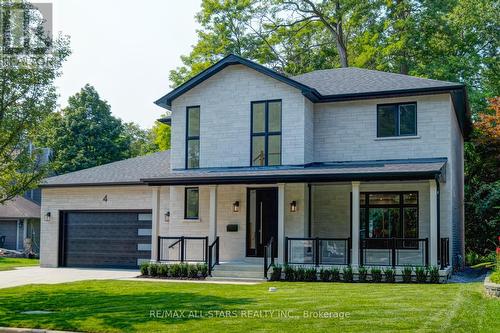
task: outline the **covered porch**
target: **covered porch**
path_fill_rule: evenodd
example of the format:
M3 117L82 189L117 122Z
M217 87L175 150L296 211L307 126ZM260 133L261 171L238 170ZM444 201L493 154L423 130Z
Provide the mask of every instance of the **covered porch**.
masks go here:
M355 166L347 164L308 168L272 168L275 170L241 170L179 171L179 176L161 180L146 180L153 188L153 236L152 259L161 262L206 262L212 270L219 263L259 263L264 268L273 264L332 266L336 265L367 266L439 266L442 270L449 266L450 259L448 235L440 234L440 185L444 180L445 161L427 161L367 163ZM199 218L191 221L184 218L186 188L197 188L199 192ZM168 195L168 205L161 199ZM163 185L168 185L169 191L165 193Z

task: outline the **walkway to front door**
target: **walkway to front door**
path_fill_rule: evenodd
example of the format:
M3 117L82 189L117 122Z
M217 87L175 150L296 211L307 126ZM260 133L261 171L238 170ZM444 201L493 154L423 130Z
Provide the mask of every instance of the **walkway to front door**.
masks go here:
M278 230L278 192L277 188L254 188L247 190L247 201L249 204L247 214L247 231L246 252L247 256L258 257L263 257L264 253L264 247L273 236L273 256L277 258Z

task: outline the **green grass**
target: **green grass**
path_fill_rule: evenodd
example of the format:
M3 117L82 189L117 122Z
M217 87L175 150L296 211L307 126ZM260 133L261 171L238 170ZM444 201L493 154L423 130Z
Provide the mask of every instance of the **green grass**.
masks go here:
M8 326L98 332L308 332L379 332L383 331L430 332L500 332L500 301L484 296L481 283L433 285L317 283L265 283L257 285L233 285L120 281L86 281L56 285L33 285L0 290L0 326ZM303 317L303 311L348 312L350 317L343 319L315 319ZM284 311L284 314L298 317L280 318L276 312L270 317L243 318L242 311L260 311L265 310ZM176 318L155 318L150 316L150 311L186 311L183 316ZM55 311L50 314L21 314L29 310L42 310ZM201 318L191 311L202 311L205 317ZM272 285L279 289L272 293L267 290ZM228 315L222 316L216 311L222 311Z
M0 271L10 270L15 268L18 267L31 266L35 266L39 265L39 261L38 259L16 258L10 258L0 257Z
M490 279L493 283L500 284L500 270L494 272L490 275Z

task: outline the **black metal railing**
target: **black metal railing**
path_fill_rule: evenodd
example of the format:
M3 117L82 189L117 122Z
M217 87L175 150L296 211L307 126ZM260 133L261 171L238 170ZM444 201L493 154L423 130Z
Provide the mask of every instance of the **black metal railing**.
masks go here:
M191 237L181 236L179 237L158 237L158 242L157 247L158 251L157 260L160 262L207 262L208 252L208 237Z
M351 262L351 238L293 238L285 237L285 264L309 264L318 266L321 265L349 265Z
M269 269L274 265L274 249L273 247L274 239L272 236L264 247L264 278L268 279L267 278Z
M212 271L215 266L219 264L219 237L217 236L213 243L209 245L208 250L208 264L207 262L208 268L208 275L211 275Z
M439 258L439 264L442 270L443 269L449 266L449 238L442 238L440 239Z
M429 261L428 248L428 238L366 238L360 240L360 263L363 265L388 266L393 266L391 267L408 265L417 266L428 266Z

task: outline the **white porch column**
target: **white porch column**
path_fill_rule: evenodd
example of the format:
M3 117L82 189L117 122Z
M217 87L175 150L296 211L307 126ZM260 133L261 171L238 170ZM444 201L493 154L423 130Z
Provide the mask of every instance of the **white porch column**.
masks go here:
M285 217L285 183L279 183L278 186L278 240L277 244L278 248L278 263L283 265L284 259L285 234L285 221L284 223Z
M151 248L151 261L158 261L158 238L159 234L160 216L160 186L152 186L152 219Z
M208 234L210 244L216 239L217 235L217 185L210 185L209 188L210 192L209 207L209 236Z
M438 213L437 208L437 186L435 180L429 180L430 198L429 206L430 222L430 229L429 248L430 260L429 264L432 266L437 266L438 260L438 250L437 246L438 238L437 240L438 235L437 216Z
M359 244L360 224L359 226L360 220L360 202L359 204L360 196L360 181L353 181L352 184L352 239L351 246L352 244L351 261L351 266L359 266L360 262L359 261Z
M25 242L28 237L28 219L24 219L23 222L23 233L22 242L21 247L22 245L23 250L25 250Z

